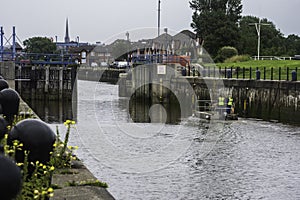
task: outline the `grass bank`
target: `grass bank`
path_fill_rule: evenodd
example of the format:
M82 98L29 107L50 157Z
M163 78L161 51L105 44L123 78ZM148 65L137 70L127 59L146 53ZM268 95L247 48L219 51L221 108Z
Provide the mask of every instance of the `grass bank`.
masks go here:
M261 79L274 80L291 80L292 78L292 71L296 71L297 73L297 80L300 80L300 60L252 60L243 62L225 63L217 63L216 66L221 69L233 69L233 72L232 77L235 78L251 78L255 79L256 77L256 70L259 70L261 74Z
M235 67L235 68L238 67L244 68L242 67L248 68L252 67L253 68L257 68L255 67L261 68L265 67L268 68L272 68L270 67L277 68L281 67L283 68L288 67L291 69L295 69L297 66L300 70L300 60L252 60L243 62L227 63L217 63L216 65L219 67L223 68L228 67L226 68Z

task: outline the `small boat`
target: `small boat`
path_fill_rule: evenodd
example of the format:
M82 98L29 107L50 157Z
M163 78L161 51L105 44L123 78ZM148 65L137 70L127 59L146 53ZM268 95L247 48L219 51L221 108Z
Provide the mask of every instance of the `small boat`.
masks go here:
M228 108L224 107L220 108L220 107L213 106L212 102L207 100L198 100L197 103L196 108L193 115L201 119L208 120L238 120L238 118L237 114L234 113L234 109L232 108L230 108L230 112L228 114Z
M199 118L201 119L210 120L213 114L208 112L200 111L195 111L194 115Z
M238 118L237 114L233 113L229 113L231 114L227 114L225 118L225 120L238 120Z
M230 112L229 114L227 108L221 108L221 111L220 108L218 112L216 112L217 116L216 118L220 120L238 120L238 118L237 114L236 114L232 112L233 110L234 109L230 110Z

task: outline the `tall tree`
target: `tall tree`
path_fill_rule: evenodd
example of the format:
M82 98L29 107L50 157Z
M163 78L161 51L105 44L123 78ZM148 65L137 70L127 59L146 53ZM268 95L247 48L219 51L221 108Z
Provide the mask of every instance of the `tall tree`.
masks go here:
M238 22L241 17L242 7L241 0L190 0L190 6L194 11L191 25L199 37L203 42L205 48L212 56L216 56L219 49L225 46L232 46L236 47L238 44L240 36L239 31Z
M262 24L269 24L261 26L261 33L260 31L261 39L261 43L260 54L266 56L270 55L271 56L278 56L286 54L286 50L285 39L280 31L275 27L274 23L264 18L260 20ZM240 29L241 37L240 42L238 46L239 52L242 54L248 54L252 56L257 55L257 32L255 26L251 26L251 24L258 23L260 18L252 16L244 16L240 21Z
M286 49L287 50L286 55L292 56L296 55L300 55L300 37L298 35L292 34L291 35L287 35L289 36L285 39Z
M49 38L43 37L31 37L33 38L26 39L23 43L25 47L25 52L30 53L48 53L50 54L55 52L56 50L56 46Z

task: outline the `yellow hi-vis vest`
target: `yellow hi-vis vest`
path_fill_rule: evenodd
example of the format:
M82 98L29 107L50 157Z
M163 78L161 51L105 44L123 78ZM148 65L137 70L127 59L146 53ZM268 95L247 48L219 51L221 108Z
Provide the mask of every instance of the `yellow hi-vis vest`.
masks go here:
M224 97L219 97L219 101L218 105L220 106L224 106Z
M226 105L231 106L233 105L233 98L229 98L228 104Z

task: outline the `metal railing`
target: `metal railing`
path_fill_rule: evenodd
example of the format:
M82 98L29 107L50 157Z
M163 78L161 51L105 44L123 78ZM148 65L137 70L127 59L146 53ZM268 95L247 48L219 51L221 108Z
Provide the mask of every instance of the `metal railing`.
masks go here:
M252 59L255 60L292 60L295 58L293 57L287 57L273 56L258 56L260 57L256 56L252 56Z
M238 67L235 68L231 67L230 68L224 67L225 68L217 67L203 67L202 69L198 70L194 68L192 68L189 76L200 77L226 78L229 79L237 79L270 80L276 80L283 81L281 80L290 81L295 81L300 80L300 73L298 73L298 69L297 67L293 68L285 67L264 67L260 68L256 67L246 67L248 68L242 67L244 68ZM188 73L184 72L186 73L182 73L183 76L188 76Z

